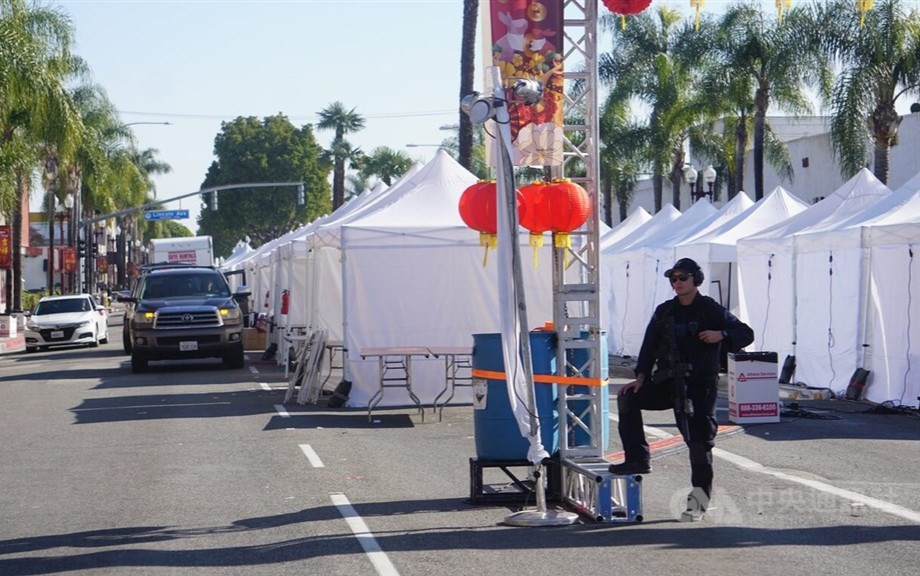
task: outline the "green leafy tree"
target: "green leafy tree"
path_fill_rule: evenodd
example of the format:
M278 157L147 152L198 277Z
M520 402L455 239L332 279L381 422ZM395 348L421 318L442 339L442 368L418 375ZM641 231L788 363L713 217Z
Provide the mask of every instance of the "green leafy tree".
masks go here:
M812 108L805 89L810 83L822 93L828 93L832 76L830 64L811 30L807 12L799 6L787 12L782 23L772 14L767 15L755 4L741 4L730 7L721 20L721 33L717 41L721 55L721 65L738 73L748 75L752 81L753 93L753 162L755 197L758 201L764 194L763 174L766 142L768 138L767 115L771 103L795 115L812 112ZM738 96L736 106L747 109L747 96ZM741 79L735 79L735 87L742 90L745 84ZM746 128L746 122L735 125Z
M920 14L901 0L881 0L862 19L851 3L837 1L814 5L813 21L820 24L825 49L843 67L836 79L830 100L832 114L830 135L843 177L849 177L868 164L871 138L874 174L881 181L887 183L889 176L890 150L895 143L901 118L896 109L896 102L901 96L918 94L920 86Z
M332 209L336 209L344 203L344 195L346 164L350 161L354 162L358 157L358 151L350 146L345 140L344 135L364 129L365 119L353 109L349 110L338 100L319 112L320 121L316 124L319 130L335 130L335 135L329 151L333 161L333 186Z
M178 222L172 221L163 221L161 224L161 234L155 238L159 238L194 237L194 234L190 229Z
M68 154L78 138L80 131L79 120L65 85L76 61L73 55L74 31L71 20L60 10L19 0L0 0L0 202L15 231L22 228L21 205L27 204L30 191L30 173L38 163L41 152L53 146L58 154ZM13 256L12 271L7 276L7 300L15 311L21 309L22 250L19 234L13 234L11 246Z
M613 32L613 47L611 51L601 55L599 67L600 80L610 86L611 97L617 102L635 98L650 108L644 147L652 168L655 210L659 211L662 206L663 181L666 177L672 181L674 207L679 208L682 171L685 161L685 142L689 135L689 130L700 120L700 111L691 105L693 89L692 60L698 53L689 46L696 48L702 41L690 22L680 26L682 15L666 7L661 7L653 14L642 13L630 20L629 25L624 28L619 25L619 17L609 14L602 17L602 23Z
M643 128L631 118L629 103L608 98L602 110L599 123L601 148L599 168L601 193L604 199L604 220L609 226L613 226L613 205L615 200L618 206L619 222L627 217L628 207L632 199L634 189L639 177L647 169L647 154L635 143L647 140Z
M370 154L363 157L359 164L360 168L359 172L365 179L373 176L381 180L389 186L397 179L408 171L412 164L412 159L405 153L386 146L381 146L374 149Z
M328 176L329 170L320 160L323 150L316 141L311 125L296 127L282 114L261 119L254 117L240 117L222 124L221 132L215 138L214 152L217 157L209 169L201 188L233 184L273 182L304 182L307 205L302 207L297 204L297 189L290 187L229 190L219 192L217 211L211 211L213 197L209 194L203 198L203 210L198 220L199 233L213 236L216 254L228 255L238 240L249 235L255 248L330 211Z

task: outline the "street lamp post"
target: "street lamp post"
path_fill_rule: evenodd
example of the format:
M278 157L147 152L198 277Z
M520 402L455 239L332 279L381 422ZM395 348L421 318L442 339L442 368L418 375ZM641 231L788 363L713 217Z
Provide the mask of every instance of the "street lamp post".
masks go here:
M55 212L55 218L59 221L60 239L59 259L61 294L68 293L70 286L70 282L65 283L64 276L67 261L64 254L66 249L70 246L69 237L65 242L64 227L65 222L71 218L71 211L74 205L74 198L72 194L68 193L64 200L63 205L57 205ZM72 273L70 277L72 280Z
M688 164L683 170L684 177L689 185L691 202L697 201L700 197L697 192L696 185L698 177L698 172L693 166Z
M703 178L707 185L707 193L711 202L713 199L713 188L717 175L716 171L710 163L703 173Z

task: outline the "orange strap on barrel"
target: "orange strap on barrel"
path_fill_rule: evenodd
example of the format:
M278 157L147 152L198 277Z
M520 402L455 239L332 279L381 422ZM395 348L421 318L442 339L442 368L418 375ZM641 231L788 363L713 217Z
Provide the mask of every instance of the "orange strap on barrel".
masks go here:
M575 385L596 386L607 386L609 383L609 379L605 379L574 377L553 375L547 375L535 374L533 377L535 383ZM506 373L479 369L473 368L472 373L473 377L495 380L506 380Z

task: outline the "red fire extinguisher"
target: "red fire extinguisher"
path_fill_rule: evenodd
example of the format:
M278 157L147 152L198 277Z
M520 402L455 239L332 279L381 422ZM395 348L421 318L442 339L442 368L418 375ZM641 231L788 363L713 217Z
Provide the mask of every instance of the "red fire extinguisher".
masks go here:
M282 290L281 307L281 315L287 315L289 310L289 303L290 297L289 299L290 290Z

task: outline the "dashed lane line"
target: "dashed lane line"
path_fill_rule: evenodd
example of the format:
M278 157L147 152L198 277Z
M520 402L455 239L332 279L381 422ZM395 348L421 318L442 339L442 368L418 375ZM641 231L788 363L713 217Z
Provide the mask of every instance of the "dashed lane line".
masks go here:
M311 464L315 468L323 468L325 467L322 461L317 454L310 445L306 444L301 444L299 446Z
M290 417L290 415L284 407L284 406L280 404L277 404L273 406L281 417L286 418Z
M399 576L398 572L386 554L382 550L366 524L350 503L345 495L340 493L334 493L330 495L333 503L338 509L347 523L376 570L380 576Z

